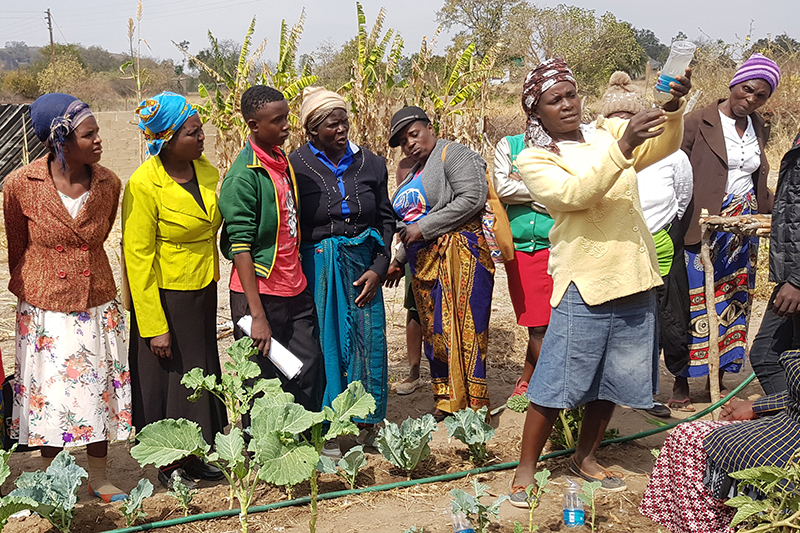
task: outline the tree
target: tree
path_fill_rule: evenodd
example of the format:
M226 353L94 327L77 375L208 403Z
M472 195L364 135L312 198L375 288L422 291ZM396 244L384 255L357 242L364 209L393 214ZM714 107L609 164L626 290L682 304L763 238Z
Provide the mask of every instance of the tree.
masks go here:
M594 92L605 86L610 75L617 69L633 73L642 72L646 62L644 50L638 42L633 28L629 23L617 20L610 12L598 17L593 10L563 4L553 8L541 8L527 4L516 7L510 18L511 24L510 33L517 37L511 44L510 54L525 57L530 65L534 66L549 58L557 57L564 58L573 71L583 90Z
M800 54L800 42L784 33L773 39L769 36L765 38L761 38L752 45L748 51L748 55L757 52L774 57L775 56L790 56Z
M457 26L465 28L455 36L462 37L461 44L472 42L479 57L483 57L494 45L501 41L501 37L508 34L509 24L509 15L515 10L528 4L525 0L446 0L444 5L437 13L437 20L445 30ZM462 49L458 45L456 49Z
M238 66L242 45L231 39L226 39L221 41L217 41L209 30L208 36L210 43L209 47L202 50L195 55L195 58L199 60L210 68L222 75L227 75L234 78ZM194 59L190 59L188 63L190 68L199 68L199 75L200 82L206 86L213 86L217 80L204 69L200 68Z
M120 56L113 54L99 46L94 45L87 48L80 48L80 54L87 69L93 72L103 72L116 71L123 60Z
M669 51L669 47L662 43L651 29L640 29L634 28L634 34L637 41L649 58L661 64L665 61L668 56Z
M31 59L31 50L25 42L19 41L11 41L5 43L5 48L0 50L0 62L4 63L6 69L11 70L17 69L22 64L30 63Z

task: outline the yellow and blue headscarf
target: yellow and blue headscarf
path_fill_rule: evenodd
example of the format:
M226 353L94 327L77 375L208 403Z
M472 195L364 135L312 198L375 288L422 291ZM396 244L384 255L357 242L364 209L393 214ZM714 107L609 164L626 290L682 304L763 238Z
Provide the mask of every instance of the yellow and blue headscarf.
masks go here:
M196 113L196 109L192 105L188 104L185 97L171 92L163 92L153 97L146 99L136 108L135 113L139 119L139 128L143 131L148 147L148 152L153 156L158 155L164 143L169 141L177 130L184 124L187 119Z

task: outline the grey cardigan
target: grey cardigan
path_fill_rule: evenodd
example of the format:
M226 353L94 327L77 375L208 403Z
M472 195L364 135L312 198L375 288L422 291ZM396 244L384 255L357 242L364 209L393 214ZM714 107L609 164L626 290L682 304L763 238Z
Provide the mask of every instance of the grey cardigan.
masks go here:
M459 143L439 139L427 160L421 179L430 207L429 213L417 223L425 240L433 240L459 227L473 218L485 207L488 191L486 176L486 163L478 153ZM417 163L409 172L398 188L398 191L412 179L419 166ZM405 262L405 251L399 248L396 259L401 262ZM442 150L448 146L444 163L442 161ZM405 226L405 222L399 221L398 228Z

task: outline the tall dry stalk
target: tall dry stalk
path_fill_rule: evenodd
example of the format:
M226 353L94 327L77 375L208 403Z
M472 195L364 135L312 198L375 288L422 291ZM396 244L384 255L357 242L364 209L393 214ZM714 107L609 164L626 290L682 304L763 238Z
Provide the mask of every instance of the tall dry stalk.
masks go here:
M136 24L133 18L128 18L128 28L127 33L129 44L130 59L124 63L119 67L121 72L127 75L120 78L133 80L136 103L137 105L144 100L144 89L147 79L147 69L142 69L141 64L141 45L144 43L149 49L149 45L145 40L141 38L141 24L143 13L143 8L142 1L139 0L137 4L136 19ZM143 137L139 135L138 139L139 145L139 158L140 164L144 162L145 156L145 145Z

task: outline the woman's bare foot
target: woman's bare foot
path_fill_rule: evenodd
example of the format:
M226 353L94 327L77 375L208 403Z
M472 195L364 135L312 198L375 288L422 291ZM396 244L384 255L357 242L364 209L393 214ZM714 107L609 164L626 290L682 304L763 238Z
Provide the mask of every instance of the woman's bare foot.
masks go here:
M689 387L688 378L679 376L676 376L671 397L666 404L671 409L686 412L693 412L696 410L689 397Z

